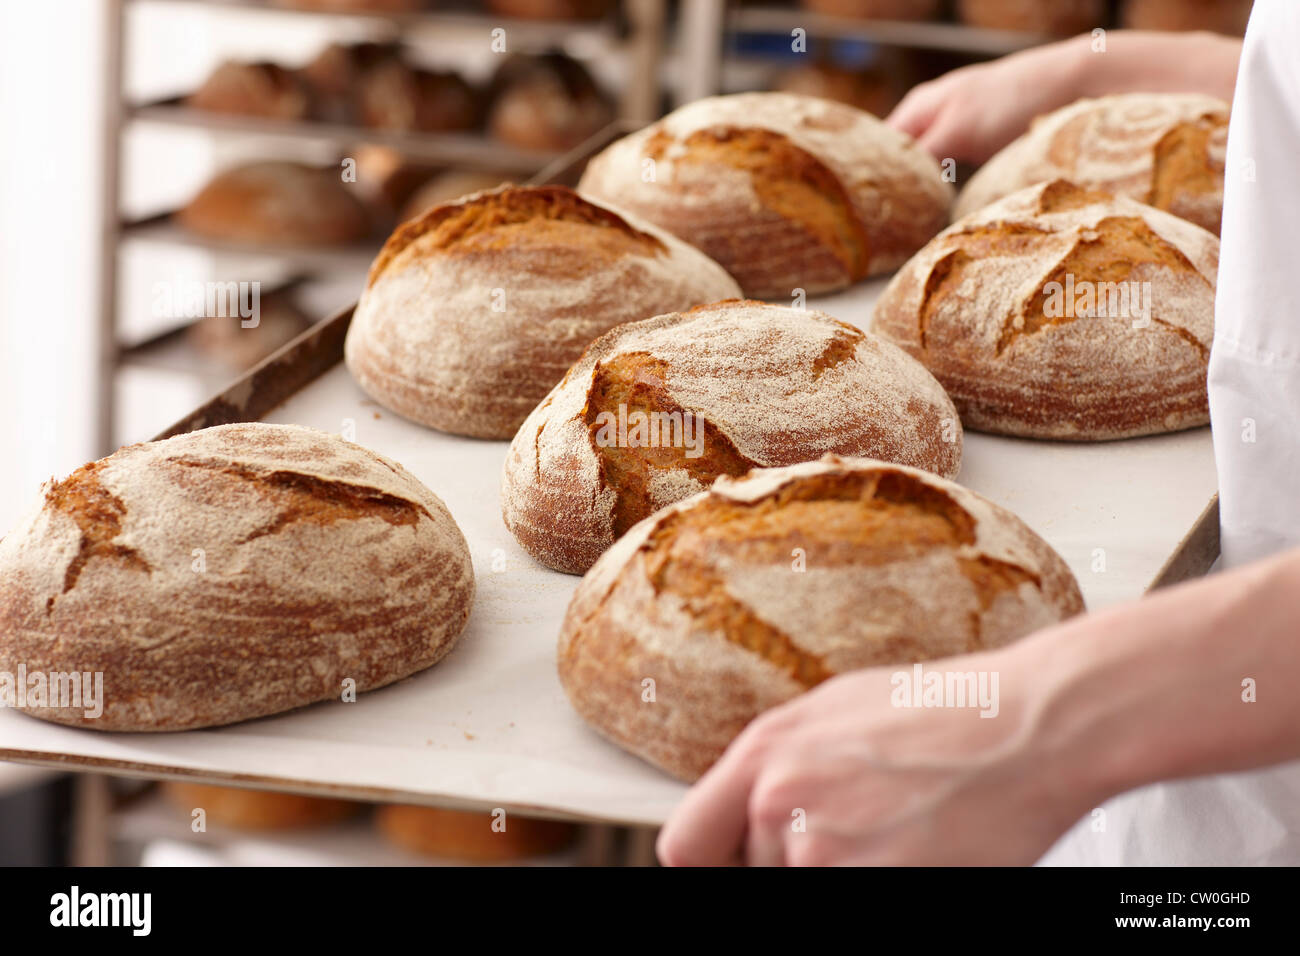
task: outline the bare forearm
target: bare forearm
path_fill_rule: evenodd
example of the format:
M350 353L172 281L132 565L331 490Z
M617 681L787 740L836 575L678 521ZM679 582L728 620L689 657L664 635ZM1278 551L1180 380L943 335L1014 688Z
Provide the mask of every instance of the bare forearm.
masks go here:
M1040 635L1007 652L1011 674L1025 694L1024 725L1042 759L1066 788L1085 793L1094 801L1158 780L1255 768L1300 757L1300 555L1297 551L1226 574L1164 591L1134 605L1103 612ZM1249 700L1252 685L1258 698Z
M1137 31L1112 31L1105 35L1104 48L1089 35L1076 37L1060 44L1074 65L1070 72L1077 80L1076 97L1095 96L1128 92L1199 92L1231 102L1242 46L1241 39L1206 32L1172 33Z

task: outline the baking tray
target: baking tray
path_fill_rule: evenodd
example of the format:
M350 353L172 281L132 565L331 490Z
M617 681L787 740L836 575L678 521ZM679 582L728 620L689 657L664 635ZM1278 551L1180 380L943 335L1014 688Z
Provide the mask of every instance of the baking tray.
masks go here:
M401 462L445 501L469 540L479 588L468 628L455 650L437 666L349 704L328 703L224 728L169 734L107 734L53 725L13 711L0 709L0 759L147 778L171 777L378 801L405 802L632 825L661 824L685 791L683 785L598 737L570 710L555 674L554 653L560 620L578 578L541 568L520 549L501 523L498 500L499 474L507 443L462 438L424 429L374 404L352 381L341 361L350 308L314 327L158 437L229 422L263 420L355 433L355 441ZM1038 442L967 433L961 482L1017 513L1063 555L1093 609L1137 598L1146 590L1205 573L1218 553L1216 482L1209 428L1105 444ZM808 304L864 328L885 280L877 279ZM572 179L573 163L547 172L552 179Z

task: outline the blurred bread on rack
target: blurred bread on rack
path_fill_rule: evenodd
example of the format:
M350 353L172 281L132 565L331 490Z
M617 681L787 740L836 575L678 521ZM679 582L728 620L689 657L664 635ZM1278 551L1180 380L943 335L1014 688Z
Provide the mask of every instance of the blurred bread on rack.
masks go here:
M477 94L464 79L454 72L425 70L412 67L393 58L362 71L356 90L358 118L363 125L374 128L412 132L444 132L470 129L477 124L480 111Z
M886 116L901 98L899 88L884 70L852 70L825 63L814 63L785 70L778 75L772 87L775 91L818 97L846 104L880 117Z
M801 0L802 6L817 13L848 18L917 21L937 19L942 9L941 0Z
M504 16L522 19L552 20L594 19L605 16L614 7L613 0L487 0L486 5L491 12Z
M217 315L207 316L191 324L186 331L187 340L202 354L235 372L249 369L294 339L312 324L308 316L297 307L286 292L274 292L259 298L256 325L246 326L241 315Z
M416 11L429 5L428 0L270 0L270 4L291 9L329 12L388 13L406 13Z
M1205 30L1232 35L1244 35L1252 6L1252 0L1124 0L1120 15L1122 27L1133 29L1176 31Z
M351 120L355 112L356 93L366 72L385 63L400 61L400 49L397 44L385 42L363 42L350 44L333 43L323 49L299 71L314 93L318 104L318 113L322 119L341 122Z
M496 188L511 180L510 174L480 170L458 170L446 170L430 178L411 195L401 212L400 217L403 221L415 218L435 206L454 201L475 193Z
M495 813L477 813L407 805L384 805L377 809L375 819L377 830L392 844L423 855L473 862L503 862L553 854L565 849L575 842L579 831L574 824L548 820L531 819L499 811Z
M365 238L371 231L371 218L365 206L342 181L338 172L289 161L256 161L229 168L217 174L175 217L180 225L197 234L211 238L235 242L323 246L351 243Z
M304 120L312 113L312 101L309 87L299 74L272 63L228 60L218 65L201 86L184 100L187 106L211 112L289 120Z
M363 805L355 802L279 792L171 781L161 783L161 790L166 800L174 807L192 816L195 810L204 810L206 824L259 831L312 827L333 823L355 815Z
M545 151L562 151L575 147L610 123L614 117L613 108L588 71L580 62L557 51L536 55L514 54L504 62L493 77L489 92L491 103L487 125L492 136L517 148Z
M1057 35L1069 35L1108 25L1106 0L957 0L956 9L958 17L964 24L982 28Z

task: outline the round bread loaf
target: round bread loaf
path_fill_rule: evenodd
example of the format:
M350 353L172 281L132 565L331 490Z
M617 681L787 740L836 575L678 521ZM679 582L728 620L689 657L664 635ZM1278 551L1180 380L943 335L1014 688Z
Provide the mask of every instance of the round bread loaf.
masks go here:
M820 312L732 300L622 326L599 338L521 427L508 452L503 472L502 507L505 523L526 550L549 568L580 574L633 525L663 507L705 489L720 475L741 476L752 468L791 465L832 453L860 455L913 465L951 477L960 469L962 438L956 411L941 387L922 366L891 345Z
M579 189L646 218L702 249L736 277L746 295L758 298L789 298L798 287L810 294L833 291L869 275L896 268L946 224L951 192L935 161L909 138L874 117L839 103L787 93L747 93L699 100L612 144L589 163Z
M511 55L496 73L491 84L488 129L496 138L523 149L546 151L561 151L571 149L598 132L614 119L614 111L588 71L580 62L560 53L538 55Z
M941 0L800 0L803 7L824 14L849 18L912 21L936 19L941 9Z
M956 9L960 20L969 25L982 28L1062 35L1085 32L1097 27L1107 27L1107 0L958 0Z
M355 123L359 121L357 100L363 77L372 69L390 63L400 63L402 55L400 44L389 42L363 42L351 44L332 43L325 47L299 71L312 90L319 111L323 118L337 122Z
M693 248L650 225L589 200L562 186L507 187L439 206L397 228L373 264L346 340L346 362L355 379L372 398L409 419L449 432L482 438L508 438L593 339L616 324L735 295L739 290L723 269Z
M199 809L204 811L206 823L247 830L264 831L319 826L343 820L357 813L362 805L351 801L313 797L288 793L171 781L162 783L162 791L169 803L188 815Z
M312 110L308 86L299 75L272 63L248 63L236 61L227 61L220 64L196 91L185 99L188 106L212 112L292 120L306 119Z
M370 232L370 220L364 204L350 193L338 173L287 161L259 161L231 168L216 175L176 216L179 223L191 231L212 238L236 242L311 245L347 244L365 238Z
M512 814L503 816L408 805L383 805L376 810L376 824L380 832L393 844L423 855L474 862L508 862L556 853L571 845L577 837L577 827L570 823L526 818Z
M465 130L477 125L480 107L477 94L464 79L454 72L421 70L408 66L395 58L374 65L362 73L356 93L360 121L368 127L411 132L432 132Z
M693 780L705 772L751 719L836 675L860 668L907 664L999 647L1083 610L1082 596L1068 567L1053 549L1012 514L960 486L922 471L870 460L828 457L820 462L752 472L741 480L721 479L711 489L662 511L637 525L602 557L577 587L562 626L558 649L559 678L578 715L615 743L682 779Z
M968 428L1018 436L1081 440L1106 440L1189 428L1208 423L1206 379L1212 337L1219 240L1214 235L1188 222L1134 201L1056 181L1024 190L953 224L898 272L877 303L871 329L921 360L947 389Z
M0 672L102 674L102 714L53 698L38 707L29 699L27 713L45 720L107 731L170 731L222 725L340 698L349 679L359 692L384 686L438 662L465 628L475 590L467 543L442 502L401 466L333 435L302 427L251 423L226 425L125 448L45 486L41 500L0 543Z
M1174 31L1205 30L1232 35L1241 35L1245 32L1254 0L1124 0L1121 10L1121 25L1128 29Z
M1028 132L1000 151L975 173L957 199L953 216L961 218L1003 197L1028 186L1058 178L1125 196L1185 218L1217 234L1220 227L1229 106L1218 99L1198 94L1165 94L1133 93L1083 100L1036 119Z

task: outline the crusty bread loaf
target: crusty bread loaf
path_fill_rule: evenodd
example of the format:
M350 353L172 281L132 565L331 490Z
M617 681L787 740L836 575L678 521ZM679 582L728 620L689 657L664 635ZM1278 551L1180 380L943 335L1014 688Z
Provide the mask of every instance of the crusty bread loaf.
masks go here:
M1085 32L1094 28L1107 26L1107 0L957 0L956 9L960 20L969 25L983 28L1063 35Z
M1232 35L1244 35L1254 0L1124 0L1121 10L1121 24L1128 29L1173 31L1206 30Z
M405 204L399 219L406 220L416 218L434 207L459 200L483 191L495 189L505 184L510 184L512 177L508 173L471 169L443 171L429 178L413 192Z
M298 74L268 62L250 63L230 60L219 64L199 88L185 99L188 106L212 112L291 120L305 120L311 113L311 98L308 86Z
M358 122L357 95L365 75L369 70L391 63L401 63L401 46L395 43L363 42L351 44L331 43L324 48L299 71L312 90L319 111L323 118L338 122Z
M859 19L903 20L908 21L936 19L941 9L941 0L801 0L802 7L828 15Z
M495 816L491 814L457 811L412 805L383 805L376 810L376 826L389 842L424 855L473 862L509 862L556 853L572 844L577 837L577 828L572 824L556 821L533 819L511 814Z
M559 52L540 55L515 54L506 60L493 78L489 94L491 103L488 119L488 131L498 139L523 149L561 151L575 147L598 132L614 119L614 110L588 71L580 62Z
M978 170L958 196L953 215L960 218L1024 187L1059 178L1133 198L1191 221L1217 234L1221 217L1229 105L1201 94L1163 94L1131 93L1081 101L1036 119L1028 132L1003 149Z
M995 648L1083 610L1082 596L1064 560L1015 516L961 486L924 472L876 461L830 457L818 462L754 472L739 480L721 479L711 488L640 523L611 548L582 580L568 609L559 638L558 669L562 685L578 713L600 733L637 755L687 781L702 775L751 719L838 674L860 668L906 664Z
M642 130L615 142L590 162L578 188L648 219L702 249L731 273L747 295L757 298L789 298L797 287L811 294L839 289L866 276L896 268L946 224L951 192L935 161L909 138L872 116L839 103L787 93L748 93L697 100Z
M947 388L968 428L1021 436L1082 440L1102 440L1184 429L1208 422L1206 375L1213 325L1219 240L1196 225L1136 202L1057 181L1026 189L953 224L898 272L877 303L871 329L919 358Z
M820 312L742 301L727 301L622 326L599 338L521 427L508 452L503 472L502 507L505 523L526 550L545 565L574 574L584 572L627 529L660 508L707 488L718 475L742 475L754 467L782 466L816 459L829 452L868 456L917 466L951 477L959 472L962 445L956 410L940 386L923 367L896 348ZM649 431L651 414L658 427Z
M339 173L287 161L259 161L230 168L216 175L176 216L179 223L193 232L213 238L237 242L318 245L345 244L365 238L372 227L365 206L343 185Z
M346 362L355 379L375 400L408 418L445 431L483 438L508 438L593 339L616 324L737 294L737 286L715 262L661 230L558 186L503 188L437 207L397 228L373 264L346 340Z
M362 72L356 91L357 110L360 121L369 127L410 132L438 132L470 129L478 123L480 108L477 92L455 72L422 70L407 65L394 58L378 63Z
M315 797L279 792L171 781L162 783L162 791L169 803L188 815L199 809L204 811L206 824L258 831L320 826L345 819L357 813L363 805L350 801Z
M103 674L103 715L53 701L26 711L45 720L107 731L172 731L227 724L344 696L348 679L361 691L378 688L434 664L448 652L466 624L475 590L471 562L464 538L443 503L400 465L328 433L301 427L252 423L225 425L123 449L45 486L41 500L0 543L0 672Z

